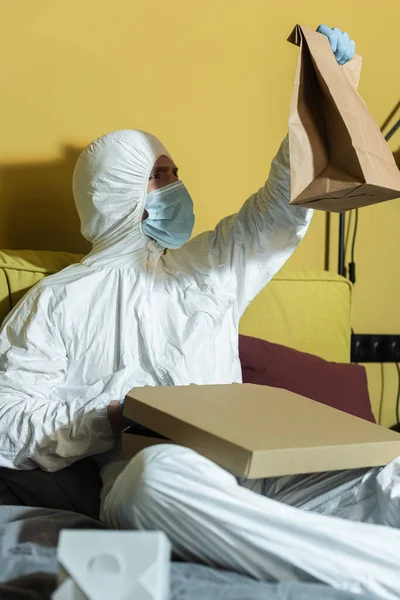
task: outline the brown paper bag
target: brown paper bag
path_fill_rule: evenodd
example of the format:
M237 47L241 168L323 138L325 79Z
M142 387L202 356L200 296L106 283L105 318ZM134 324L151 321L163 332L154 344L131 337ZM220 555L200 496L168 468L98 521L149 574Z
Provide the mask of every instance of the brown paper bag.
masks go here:
M291 203L303 205L326 211L340 212L400 197L400 172L395 163L393 155L378 126L357 91L361 67L361 57L357 55L343 67L337 63L326 36L303 27L296 26L288 41L300 46L300 51L291 103L289 121L289 131L291 174Z

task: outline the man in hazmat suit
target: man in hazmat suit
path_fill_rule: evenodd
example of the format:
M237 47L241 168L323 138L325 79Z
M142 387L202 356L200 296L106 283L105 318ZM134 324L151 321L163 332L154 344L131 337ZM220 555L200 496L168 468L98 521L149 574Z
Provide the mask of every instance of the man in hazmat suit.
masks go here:
M289 258L307 231L312 211L289 204L290 190L288 139L282 143L265 185L247 200L239 212L222 220L214 229L189 241L194 224L193 205L170 154L156 138L140 131L122 130L105 135L88 146L77 162L73 180L74 195L84 237L93 243L93 250L81 262L37 284L6 319L0 337L0 466L12 469L57 471L88 455L103 464L102 521L114 528L162 529L169 536L177 556L239 571L263 580L319 580L345 590L374 592L384 598L394 598L399 589L400 555L400 514L394 464L386 468L248 482L237 479L189 449L163 444L142 451L128 463L114 458L115 431L119 429L120 401L132 387L241 383L241 370L238 352L238 323L246 307ZM341 65L354 55L354 43L337 29L323 28Z

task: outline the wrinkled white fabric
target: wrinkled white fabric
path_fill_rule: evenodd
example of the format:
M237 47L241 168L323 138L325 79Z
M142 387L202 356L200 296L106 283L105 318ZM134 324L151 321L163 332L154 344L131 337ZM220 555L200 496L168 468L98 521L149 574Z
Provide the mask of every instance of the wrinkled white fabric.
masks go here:
M400 458L383 469L364 470L243 482L239 485L234 477L207 459L187 448L163 444L148 448L134 457L118 477L102 504L102 520L110 527L120 529L158 529L164 531L172 543L173 551L179 558L238 571L264 581L278 580L321 581L338 589L356 593L368 593L384 600L399 599L400 569L400 530L400 494ZM337 518L337 513L348 518ZM254 488L258 494L245 487Z
M156 158L169 154L157 139L143 132L126 130L111 133L93 142L80 156L74 174L74 194L84 236L93 243L93 250L82 262L44 280L34 287L5 320L0 337L0 466L22 469L40 468L52 471L64 467L82 457L106 452L113 447L114 440L106 414L109 402L123 398L132 387L150 385L222 384L242 381L238 352L238 322L246 306L284 264L306 232L311 216L311 210L289 205L290 190L288 140L284 142L272 166L268 182L247 201L239 212L221 221L214 230L200 235L180 249L166 252L141 232L141 222L149 174Z

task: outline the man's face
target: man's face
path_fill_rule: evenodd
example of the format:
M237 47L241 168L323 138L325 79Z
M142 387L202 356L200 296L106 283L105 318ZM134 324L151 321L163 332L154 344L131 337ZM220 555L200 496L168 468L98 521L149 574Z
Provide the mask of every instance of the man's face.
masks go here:
M178 181L178 168L171 159L166 156L160 156L154 164L153 168L149 177L147 192L148 193Z
M148 180L147 193L149 193L173 183L179 180L178 173L178 168L170 158L166 156L160 156L154 164ZM146 209L142 216L142 220L146 219L148 216Z

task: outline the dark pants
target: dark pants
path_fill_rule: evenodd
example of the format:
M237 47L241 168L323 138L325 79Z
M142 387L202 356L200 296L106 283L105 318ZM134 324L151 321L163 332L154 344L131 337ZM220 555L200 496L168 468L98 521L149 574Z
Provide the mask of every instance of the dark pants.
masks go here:
M64 469L54 473L45 472L39 469L28 471L17 471L4 468L0 468L0 505L14 505L67 510L72 511L98 519L99 517L101 483L97 467L91 459L84 459Z

